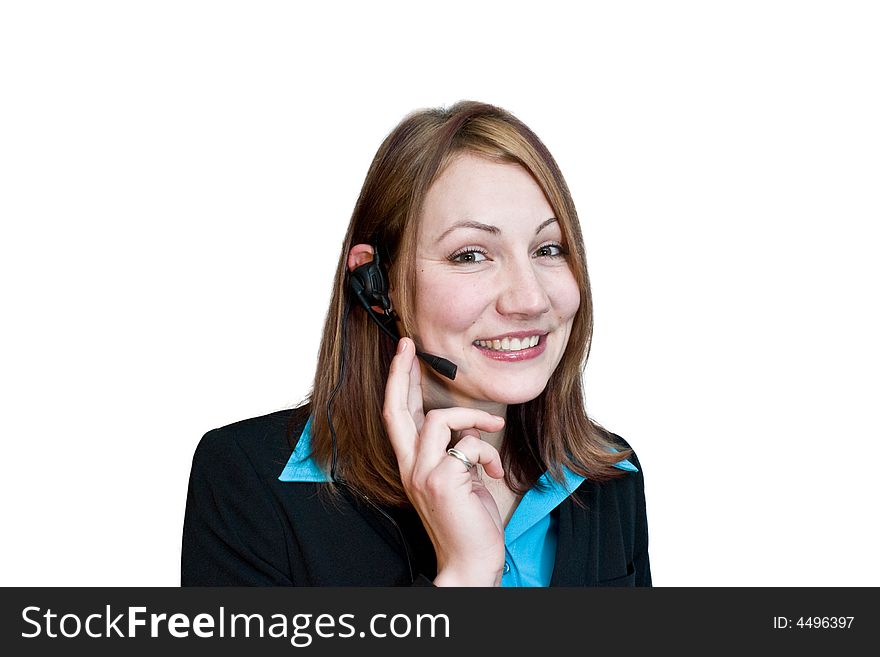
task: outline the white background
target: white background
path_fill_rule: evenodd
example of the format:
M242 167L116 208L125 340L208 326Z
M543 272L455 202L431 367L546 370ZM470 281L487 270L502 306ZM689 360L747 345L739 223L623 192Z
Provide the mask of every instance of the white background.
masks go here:
M2 306L0 361L2 550L0 582L5 585L177 585L180 536L190 459L200 436L214 426L296 405L308 392L341 240L369 163L384 136L411 110L475 98L510 109L542 136L566 175L583 222L596 308L594 345L586 375L590 415L635 445L645 470L655 585L880 585L877 476L878 442L880 147L880 19L872 2L372 2L230 2L8 2L0 10L0 187Z

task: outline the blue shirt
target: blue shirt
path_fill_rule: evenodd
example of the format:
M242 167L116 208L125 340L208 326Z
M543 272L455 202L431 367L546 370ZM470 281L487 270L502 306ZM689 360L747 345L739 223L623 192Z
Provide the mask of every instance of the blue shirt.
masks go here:
M544 587L549 586L555 561L558 533L557 523L550 513L560 504L584 481L583 477L563 467L564 483L556 482L545 472L538 480L544 487L533 487L524 494L505 527L505 562L502 578L502 586L509 587L538 586ZM286 482L330 482L329 475L321 470L311 457L311 417L304 428L297 444L278 480ZM638 469L626 459L614 465L623 470L634 472Z

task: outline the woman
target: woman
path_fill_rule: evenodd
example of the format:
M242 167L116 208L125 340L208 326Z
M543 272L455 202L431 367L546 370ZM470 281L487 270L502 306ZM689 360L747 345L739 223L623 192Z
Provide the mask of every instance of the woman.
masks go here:
M193 459L183 539L182 578L183 585L311 585L562 586L651 584L643 479L638 459L623 440L592 422L585 414L581 378L591 339L592 309L583 242L574 204L554 159L531 130L508 112L483 103L461 102L450 108L411 113L384 141L370 167L347 232L338 265L312 393L304 406L216 429L203 438Z

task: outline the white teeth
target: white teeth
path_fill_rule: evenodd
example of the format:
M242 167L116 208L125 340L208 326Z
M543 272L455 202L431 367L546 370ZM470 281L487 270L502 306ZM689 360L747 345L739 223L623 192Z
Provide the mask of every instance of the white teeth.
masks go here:
M524 349L533 347L538 344L541 336L536 335L524 338L507 338L491 340L479 340L474 343L484 348L502 351L518 351Z

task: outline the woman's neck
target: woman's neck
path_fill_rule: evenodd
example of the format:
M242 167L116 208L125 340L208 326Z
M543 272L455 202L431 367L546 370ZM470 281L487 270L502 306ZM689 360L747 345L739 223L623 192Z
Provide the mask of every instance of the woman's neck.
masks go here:
M465 399L458 397L445 388L440 387L428 379L422 378L423 408L425 413L433 409L459 407L479 409L496 416L507 418L507 404L482 400ZM491 445L500 451L504 438L506 425L498 432L493 433L481 431L481 437L483 441Z

